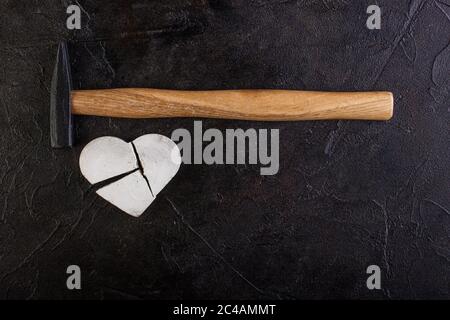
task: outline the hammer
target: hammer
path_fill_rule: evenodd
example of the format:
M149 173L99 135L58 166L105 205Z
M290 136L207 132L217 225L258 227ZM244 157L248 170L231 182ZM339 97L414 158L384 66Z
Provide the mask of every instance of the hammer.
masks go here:
M94 90L72 90L70 62L66 42L60 42L51 86L50 125L51 147L56 148L70 147L74 145L73 126L73 115L84 115L126 118L161 118L184 117L233 119L240 120L273 121L323 120L389 120L393 114L393 95L389 92L324 92L285 90L226 90L196 91L167 90L144 88L129 88Z

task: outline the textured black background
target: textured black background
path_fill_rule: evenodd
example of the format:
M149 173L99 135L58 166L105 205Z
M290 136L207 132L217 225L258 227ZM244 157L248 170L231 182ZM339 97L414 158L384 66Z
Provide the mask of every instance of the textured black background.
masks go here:
M449 171L450 7L449 0L321 0L264 0L78 1L83 8L83 30L74 32L65 29L66 8L72 1L50 1L0 0L0 298L236 298L314 298L450 298L450 175ZM395 118L388 122L318 122L268 123L204 120L204 128L280 128L280 174L270 177L261 177L257 166L185 166L140 219L133 219L99 198L79 172L78 158L82 148L93 138L112 134L128 141L148 132L169 135L175 128L193 129L193 119L161 120L125 120L76 117L77 147L67 150L51 150L49 143L49 87L58 40L69 39L75 89L141 86L188 89L271 88L323 90L389 90L395 93ZM382 291L369 291L366 287L366 268L373 263L382 267ZM82 269L82 291L66 290L66 267L77 263ZM369 3L382 6L382 29L374 32L365 28Z

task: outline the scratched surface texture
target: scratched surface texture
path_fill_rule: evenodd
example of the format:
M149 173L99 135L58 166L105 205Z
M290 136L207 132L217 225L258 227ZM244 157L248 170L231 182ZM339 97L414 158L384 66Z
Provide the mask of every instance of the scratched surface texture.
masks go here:
M65 28L66 8L72 1L49 1L1 0L0 11L0 299L196 299L207 298L262 299L363 299L450 298L450 143L449 139L450 49L450 0L321 0L266 0L74 1L82 6L82 30L74 32ZM145 133L169 134L178 127L193 130L193 119L134 120L76 117L76 147L68 150L51 150L49 143L49 87L58 40L69 39L74 87L79 89L141 86L178 89L276 88L322 90L392 90L395 95L395 117L389 122L349 122L345 121L270 123L204 120L204 128L280 128L280 170L277 176L261 177L257 166L227 166L183 165L178 175L140 219L129 217L99 198L78 170L78 157L84 145L98 136L113 135L129 141ZM372 32L366 28L366 8L375 2L382 7L382 30ZM82 291L66 290L66 268L73 263L82 269ZM369 291L366 287L366 268L374 263L382 268L382 290Z

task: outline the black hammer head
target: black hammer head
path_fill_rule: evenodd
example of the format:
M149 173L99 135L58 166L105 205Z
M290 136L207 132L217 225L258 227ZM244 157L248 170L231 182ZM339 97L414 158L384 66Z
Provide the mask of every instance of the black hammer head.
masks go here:
M51 85L50 118L50 128L51 146L55 148L73 147L73 119L71 111L71 94L72 88L70 64L67 46L66 42L61 42L58 49L58 52Z

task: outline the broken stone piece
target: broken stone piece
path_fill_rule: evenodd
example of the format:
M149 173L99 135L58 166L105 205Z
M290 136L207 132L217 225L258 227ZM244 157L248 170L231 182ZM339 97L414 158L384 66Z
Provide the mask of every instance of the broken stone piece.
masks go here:
M155 198L150 191L150 190L145 179L139 171L136 171L128 175L121 179L102 188L97 191L97 194L109 202L123 211L135 217L138 217L148 208Z
M177 145L170 139L164 136L155 134L149 134L140 137L133 141L135 147L144 171L144 174L148 180L152 191L155 196L161 192L162 190L178 172L181 162L181 156Z
M96 139L92 141L82 150L79 161L80 168L83 175L92 185L102 181L130 172L138 168L138 164L132 145L116 137L105 136Z

